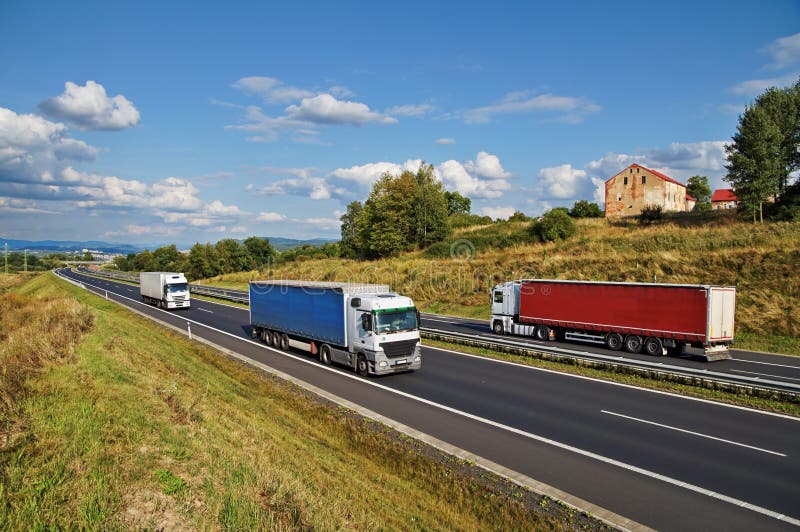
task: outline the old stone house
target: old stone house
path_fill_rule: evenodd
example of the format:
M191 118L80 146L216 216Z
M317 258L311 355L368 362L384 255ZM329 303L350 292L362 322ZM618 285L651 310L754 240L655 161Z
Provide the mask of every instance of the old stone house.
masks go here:
M718 189L713 192L711 200L712 210L717 210L732 209L737 208L738 198L732 189Z
M645 206L660 206L664 212L679 212L691 210L697 200L687 194L685 185L659 172L637 164L632 164L605 182L605 216L608 218L639 215Z

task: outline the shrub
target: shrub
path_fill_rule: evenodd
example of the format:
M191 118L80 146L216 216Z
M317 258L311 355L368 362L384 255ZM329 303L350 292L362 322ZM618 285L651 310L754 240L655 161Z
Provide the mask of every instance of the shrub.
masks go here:
M556 208L547 212L538 220L530 226L530 231L531 235L543 242L562 240L568 239L576 233L576 225L567 213L566 209L560 208Z
M638 218L641 225L648 225L654 222L659 221L663 218L663 210L661 205L646 205L642 210Z

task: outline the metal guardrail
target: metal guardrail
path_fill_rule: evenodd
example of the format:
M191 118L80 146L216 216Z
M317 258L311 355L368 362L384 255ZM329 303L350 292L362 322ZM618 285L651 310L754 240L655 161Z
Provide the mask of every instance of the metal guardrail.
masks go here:
M653 362L567 349L554 346L532 346L499 337L495 339L489 340L473 335L424 327L420 327L420 333L424 337L490 349L571 362L577 361L589 365L625 368L627 371L651 375L662 375L696 385L731 386L749 391L780 392L796 398L800 395L800 385L755 377L749 377L698 369L670 365L659 362ZM240 303L249 303L249 293L244 291L205 286L196 284L189 284L190 292L197 294ZM138 283L138 276L117 272L101 272L79 268L83 273Z
M800 385L786 382L754 377L742 376L703 369L698 369L640 360L583 351L577 351L554 346L534 346L521 344L512 340L500 338L490 340L481 338L468 334L429 328L419 328L423 337L525 355L531 355L546 359L569 359L573 362L577 361L584 362L589 365L624 368L628 371L651 375L663 375L683 379L686 383L732 386L749 391L761 391L769 393L781 392L796 399L800 394Z

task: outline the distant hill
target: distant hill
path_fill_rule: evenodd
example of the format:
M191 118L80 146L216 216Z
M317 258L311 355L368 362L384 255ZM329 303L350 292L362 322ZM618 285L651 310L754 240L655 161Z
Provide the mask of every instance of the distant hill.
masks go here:
M305 240L300 240L288 238L276 237L266 237L274 248L279 251L284 251L302 246L304 245L321 246L327 243L334 242L337 240L327 239L321 239L321 238Z
M7 242L9 251L20 251L26 249L33 251L72 252L79 252L84 249L97 250L109 253L118 253L122 254L137 253L145 249L143 246L118 243L112 243L101 241L66 241L46 240L38 241L7 239L0 237L0 250L2 250L2 245Z

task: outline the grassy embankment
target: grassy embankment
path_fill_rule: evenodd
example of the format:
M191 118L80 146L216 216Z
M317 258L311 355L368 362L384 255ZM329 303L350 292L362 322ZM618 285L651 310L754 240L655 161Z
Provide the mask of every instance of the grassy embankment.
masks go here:
M489 318L488 292L494 284L520 278L548 278L648 282L737 285L736 348L800 355L800 275L797 270L800 259L800 223L769 223L761 225L740 222L729 216L710 217L675 221L643 228L635 223L610 224L602 219L578 220L578 233L568 241L544 244L524 243L524 224L506 224L458 230L451 239L453 249L459 254L473 246L478 250L473 258L430 258L431 252L412 252L395 258L370 262L335 259L312 260L279 265L270 271L232 274L201 281L205 284L244 289L248 279L265 277L388 283L393 289L412 297L423 310L469 317ZM508 247L492 246L493 241Z
M322 404L297 388L243 366L95 296L45 274L20 284L0 298L0 529L86 528L205 529L383 529L555 529L598 526L598 522L516 488L462 461L447 457L343 410ZM0 279L6 288L15 281Z

